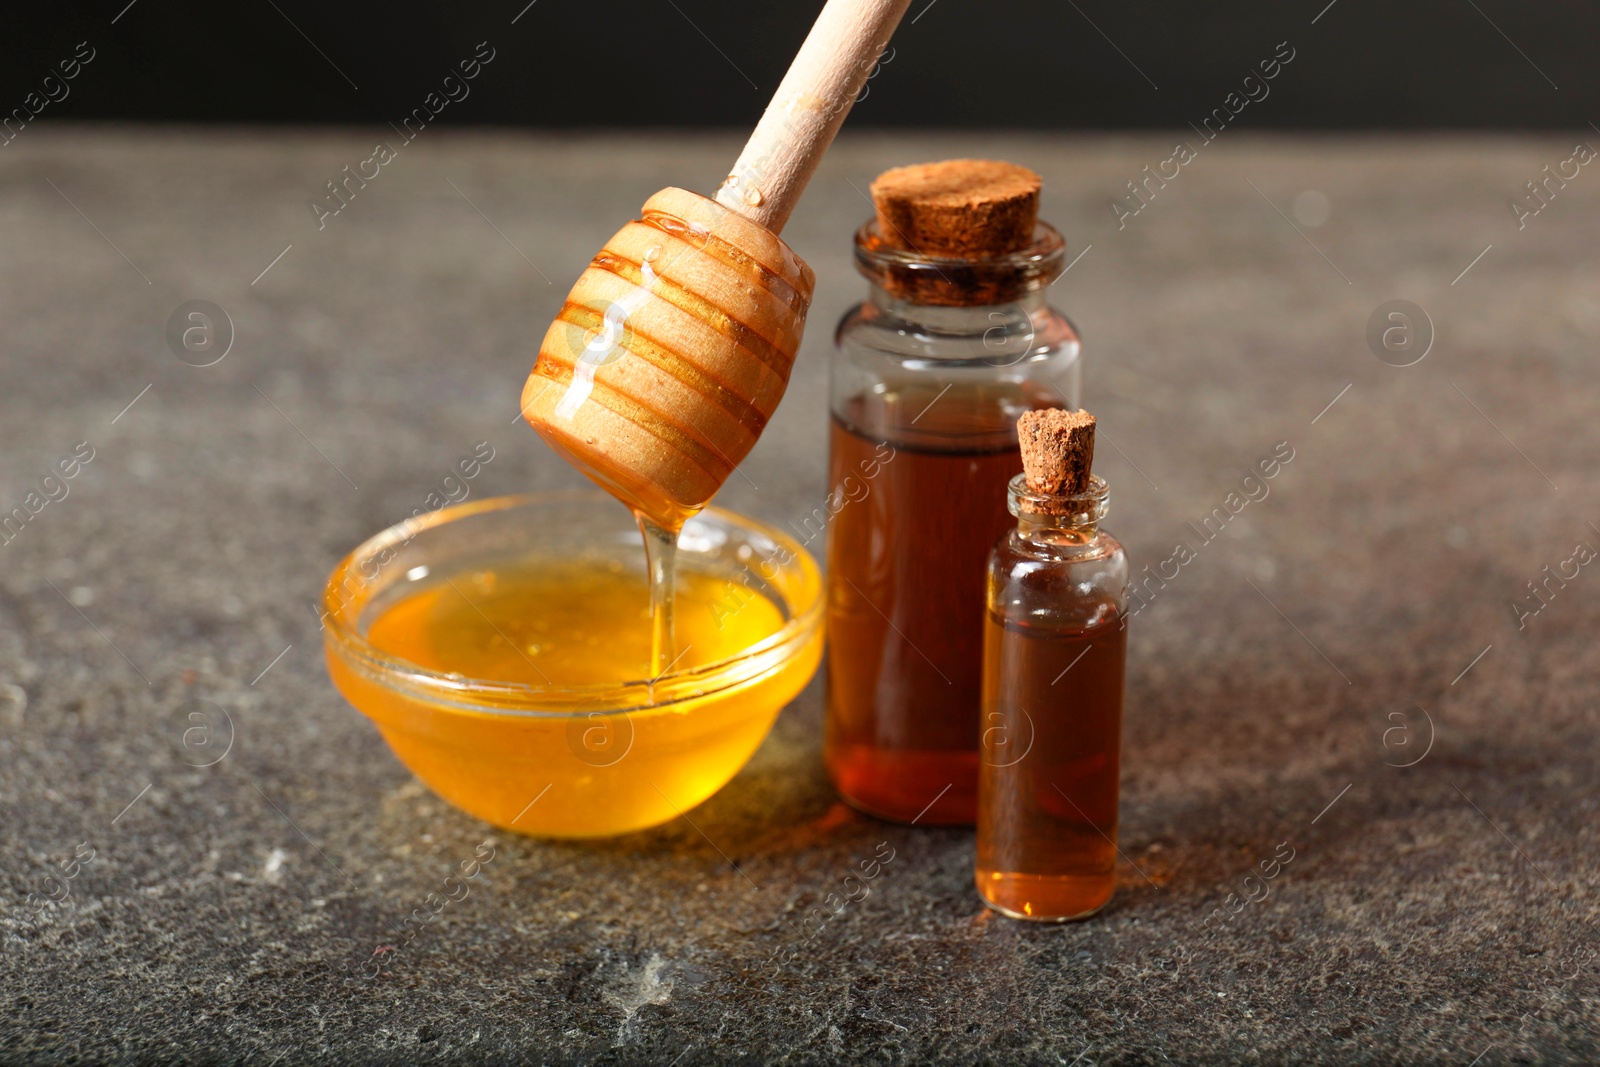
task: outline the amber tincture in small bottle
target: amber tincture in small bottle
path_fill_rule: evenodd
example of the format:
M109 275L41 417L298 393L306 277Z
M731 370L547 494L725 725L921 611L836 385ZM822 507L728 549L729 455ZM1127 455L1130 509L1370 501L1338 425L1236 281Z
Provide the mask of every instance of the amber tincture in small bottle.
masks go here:
M973 823L976 809L982 633L980 602L989 547L1011 523L1006 511L1005 480L1021 468L1015 429L1017 416L1030 409L1077 406L1080 346L1077 333L1045 297L1065 262L1062 236L1036 218L1040 178L1026 168L998 161L952 160L899 168L882 174L871 186L877 215L855 235L856 267L870 282L868 297L840 322L831 373L830 493L828 507L804 521L807 539L827 529L829 654L825 757L833 782L851 805L878 816L921 825Z
M1125 671L1127 558L1121 545L1099 526L1110 504L1107 483L1091 473L1095 419L1085 412L1044 411L1023 415L1017 424L1024 471L1009 482L1008 506L1018 523L996 541L989 559L983 669L983 715L979 767L976 886L987 905L1013 918L1061 922L1090 915L1107 903L1115 888L1121 721Z

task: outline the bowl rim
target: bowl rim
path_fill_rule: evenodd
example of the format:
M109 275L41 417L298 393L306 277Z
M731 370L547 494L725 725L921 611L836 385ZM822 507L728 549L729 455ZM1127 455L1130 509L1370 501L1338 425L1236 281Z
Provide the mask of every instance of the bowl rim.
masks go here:
M686 527L707 520L767 537L789 556L778 569L800 568L802 586L815 592L808 603L788 605L791 617L775 632L729 657L652 678L568 685L542 684L471 678L422 666L376 647L355 627L360 614L345 618L352 605L340 592L340 578L386 550L409 543L425 531L485 514L560 502L622 503L599 489L565 489L490 497L446 506L401 521L368 538L338 560L325 583L321 604L325 650L375 683L448 710L517 718L591 718L597 714L625 714L664 708L750 682L789 661L820 631L826 600L821 570L805 546L783 531L764 522L710 505L684 523Z

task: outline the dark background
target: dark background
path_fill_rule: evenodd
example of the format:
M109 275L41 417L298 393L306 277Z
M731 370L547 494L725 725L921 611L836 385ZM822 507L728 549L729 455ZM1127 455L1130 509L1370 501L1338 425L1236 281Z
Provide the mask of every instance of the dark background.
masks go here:
M774 3L739 0L499 0L493 3L332 4L310 0L245 0L206 4L153 0L112 0L11 17L0 41L0 107L9 112L85 39L98 55L63 103L49 105L39 119L131 119L188 122L357 123L398 121L484 40L497 58L471 86L471 95L439 116L452 125L497 124L545 127L752 126L821 5L819 0ZM914 0L885 64L850 121L855 126L1050 128L1182 127L1205 116L1284 40L1297 54L1262 103L1248 107L1238 121L1256 129L1583 128L1600 119L1600 67L1594 61L1600 5L1575 1L1433 0L1400 4L1386 0L1190 3L1141 0Z

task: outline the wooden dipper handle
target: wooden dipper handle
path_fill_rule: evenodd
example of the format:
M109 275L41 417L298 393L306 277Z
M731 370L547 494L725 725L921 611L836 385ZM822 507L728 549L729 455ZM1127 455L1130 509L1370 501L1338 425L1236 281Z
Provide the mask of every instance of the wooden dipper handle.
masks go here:
M816 167L835 136L911 0L828 0L733 168L716 195L716 201L776 233L781 232Z
M750 450L784 394L816 280L812 272L777 236L911 0L829 0L715 201L676 188L663 189L644 204L642 217L624 226L591 261L544 337L523 394L523 415L560 454L638 513L674 530L702 508Z

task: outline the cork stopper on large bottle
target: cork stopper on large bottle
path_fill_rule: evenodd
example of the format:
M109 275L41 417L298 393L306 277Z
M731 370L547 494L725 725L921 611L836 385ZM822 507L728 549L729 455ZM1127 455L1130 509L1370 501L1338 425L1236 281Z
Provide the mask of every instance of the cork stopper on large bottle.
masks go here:
M1025 167L1003 161L958 159L899 167L882 173L870 186L883 242L934 258L981 259L1005 255L1025 249L1033 242L1041 182L1039 175Z
M1026 482L1029 490L1037 494L1064 497L1084 495L1090 490L1094 447L1095 416L1080 410L1047 409L1027 412L1018 419L1017 429Z
M1015 301L1052 283L1063 268L1065 245L1059 233L1037 218L1041 178L1028 168L1001 161L961 159L905 166L884 172L870 186L877 216L856 234L856 264L861 273L893 297L916 305L957 307L993 306Z

